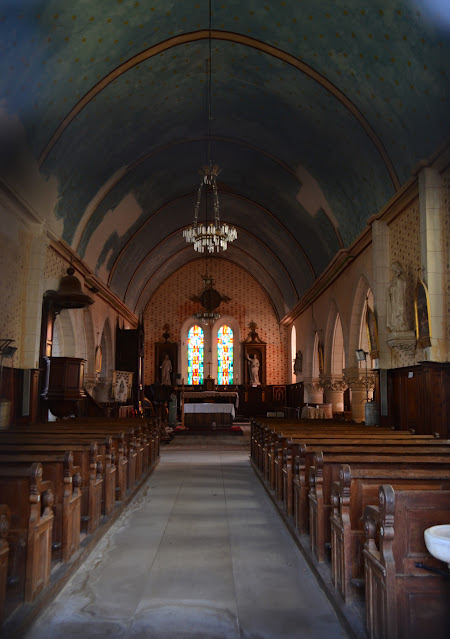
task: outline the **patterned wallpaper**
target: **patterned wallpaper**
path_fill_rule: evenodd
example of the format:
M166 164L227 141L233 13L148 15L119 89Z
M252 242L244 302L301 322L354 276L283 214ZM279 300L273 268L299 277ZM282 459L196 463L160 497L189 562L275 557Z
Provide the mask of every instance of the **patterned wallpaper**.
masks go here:
M444 185L443 194L444 225L444 247L446 254L446 262L445 260L447 278L446 285L446 299L447 319L447 361L449 360L450 354L450 168L444 173L443 180Z
M11 227L4 232L0 232L0 275L0 291L2 302L2 309L0 313L0 339L15 339L15 345L18 349L14 357L14 367L20 361L22 337L22 318L24 309L23 298L26 283L25 279L28 267L28 258L30 251L30 241L27 234ZM4 360L5 367L10 365L10 360ZM15 268L10 268L13 263Z
M208 264L208 270L214 279L214 287L223 296L228 296L232 300L219 306L219 313L233 316L238 322L241 332L241 338L245 339L249 331L248 325L252 320L256 322L260 338L267 343L266 352L267 384L286 383L285 361L288 354L287 332L285 328L279 326L272 307L266 294L260 285L239 267L224 259L211 259ZM158 289L149 302L144 313L144 326L146 339L144 380L146 384L154 382L154 342L163 341L164 325L166 321L170 326L171 341L179 341L181 326L188 317L200 310L200 303L189 300L191 296L200 295L204 288L201 276L205 273L205 259L198 259L181 268L174 274Z
M414 297L420 263L420 219L419 200L417 199L402 214L395 218L389 226L390 232L390 265L397 260L402 264L407 279L406 296L406 315L409 328L415 329L414 306ZM392 348L392 367L408 366L414 363L408 353ZM391 268L391 278L393 273Z

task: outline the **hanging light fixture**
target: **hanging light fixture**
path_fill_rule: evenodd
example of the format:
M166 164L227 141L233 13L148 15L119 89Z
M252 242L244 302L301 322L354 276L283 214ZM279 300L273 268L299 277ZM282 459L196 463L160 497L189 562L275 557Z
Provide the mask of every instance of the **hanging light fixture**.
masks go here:
M234 226L220 222L219 200L217 186L217 177L220 172L219 167L211 163L211 125L212 121L211 110L211 89L212 85L211 78L212 44L211 11L211 0L209 0L209 56L207 68L208 86L208 163L200 169L201 179L194 212L194 223L183 231L183 235L188 243L193 243L195 251L202 253L206 251L210 253L223 251L227 249L229 243L233 242L237 237L237 231ZM211 188L213 196L214 221L202 223L198 220L202 191L204 185Z

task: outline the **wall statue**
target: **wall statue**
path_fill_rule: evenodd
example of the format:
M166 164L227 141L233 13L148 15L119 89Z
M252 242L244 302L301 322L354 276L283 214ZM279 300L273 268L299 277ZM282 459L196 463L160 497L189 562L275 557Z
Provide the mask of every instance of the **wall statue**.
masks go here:
M249 362L249 374L250 384L255 385L260 385L259 377L259 373L260 363L258 358L256 354L252 356L246 355Z
M164 358L160 367L161 369L161 385L171 385L171 379L172 365L168 354L165 354Z
M294 362L294 374L298 374L302 372L302 362L303 358L301 350L297 351L296 356Z
M397 261L391 265L394 273L389 286L388 293L387 316L387 327L393 332L402 332L410 330L406 320L406 277L402 265Z

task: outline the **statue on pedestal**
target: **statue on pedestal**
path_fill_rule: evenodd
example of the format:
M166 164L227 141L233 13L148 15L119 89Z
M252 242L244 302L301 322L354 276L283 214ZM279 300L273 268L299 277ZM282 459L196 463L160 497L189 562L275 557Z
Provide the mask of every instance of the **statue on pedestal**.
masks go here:
M260 361L255 353L252 357L247 355L247 358L249 362L249 377L251 385L260 385L259 376Z
M161 385L171 385L171 380L172 364L169 358L169 354L165 354L164 358L160 367L161 369Z
M409 329L406 318L406 277L402 265L397 261L392 264L394 275L391 280L388 291L387 318L387 328L396 333L401 332L408 331Z

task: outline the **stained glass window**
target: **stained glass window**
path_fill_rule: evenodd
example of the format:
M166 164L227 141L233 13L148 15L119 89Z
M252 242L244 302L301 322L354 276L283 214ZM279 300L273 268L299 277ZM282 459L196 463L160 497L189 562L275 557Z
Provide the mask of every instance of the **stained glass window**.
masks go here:
M200 326L196 325L189 330L188 337L188 378L187 385L198 385L203 383L203 372L204 350L204 333Z
M233 332L231 328L225 325L218 330L218 385L226 385L233 384Z

